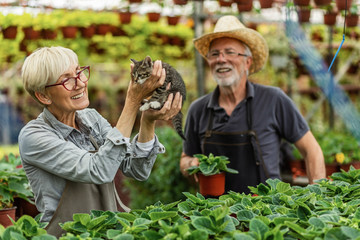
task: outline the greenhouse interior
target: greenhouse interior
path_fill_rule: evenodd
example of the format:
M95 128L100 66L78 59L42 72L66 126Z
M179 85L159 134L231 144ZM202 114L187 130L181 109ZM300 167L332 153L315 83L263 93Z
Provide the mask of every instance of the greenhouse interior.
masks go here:
M219 239L271 240L310 239L360 239L360 30L359 26L360 0L67 0L0 0L0 240L23 239L49 240L54 239L182 239L186 240ZM140 73L148 58L152 69L144 81ZM173 78L171 84L161 84L166 69L166 75ZM165 97L161 104L160 96L152 101L159 88ZM175 90L179 77L183 88ZM228 109L233 96L237 102ZM173 120L181 113L180 123ZM230 75L234 82L227 84ZM235 93L244 93L241 99Z

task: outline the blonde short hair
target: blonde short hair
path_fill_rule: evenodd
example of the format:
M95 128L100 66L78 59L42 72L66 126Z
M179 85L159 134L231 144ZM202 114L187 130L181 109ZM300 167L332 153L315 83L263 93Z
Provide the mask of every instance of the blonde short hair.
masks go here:
M25 90L37 101L39 102L35 95L35 91L36 92L44 93L46 85L53 84L58 80L60 76L72 66L78 63L78 58L75 52L70 49L57 46L59 47L43 47L36 50L30 55L26 58L24 63L22 67L22 74L21 74Z

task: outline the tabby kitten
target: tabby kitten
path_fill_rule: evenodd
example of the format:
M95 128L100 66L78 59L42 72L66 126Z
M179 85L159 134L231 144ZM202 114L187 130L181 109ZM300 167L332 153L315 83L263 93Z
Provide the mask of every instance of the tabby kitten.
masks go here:
M176 92L180 92L182 99L182 104L185 100L186 96L186 91L185 84L181 76L173 67L166 63L162 62L162 66L166 71L166 76L164 84L160 87L155 90L149 100L144 99L139 111L144 111L149 109L149 108L158 110L162 108L167 99L169 94L173 93L175 97ZM153 62L150 56L147 56L144 60L138 61L131 59L134 64L132 75L135 83L141 84L145 82L151 75L153 68ZM185 140L186 140L182 130L182 120L183 116L180 110L179 113L172 118L172 123L177 133ZM165 89L170 82L170 89Z

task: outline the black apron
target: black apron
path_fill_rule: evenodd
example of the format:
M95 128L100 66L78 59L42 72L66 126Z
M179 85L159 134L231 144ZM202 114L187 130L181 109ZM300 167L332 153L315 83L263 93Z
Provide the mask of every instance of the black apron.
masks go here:
M227 166L234 169L238 170L239 174L226 173L225 192L226 193L231 190L237 192L250 193L248 186L255 186L267 179L268 174L263 161L259 144L256 133L252 129L251 99L247 99L246 106L248 131L240 132L226 132L212 131L213 117L214 113L212 108L210 115L208 124L202 148L203 154L208 155L211 153L218 156L222 155L228 157L230 162Z

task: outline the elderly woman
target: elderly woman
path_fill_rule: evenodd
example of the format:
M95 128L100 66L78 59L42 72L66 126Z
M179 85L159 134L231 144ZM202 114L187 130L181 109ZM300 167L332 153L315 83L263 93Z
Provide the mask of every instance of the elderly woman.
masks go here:
M91 209L117 211L117 203L127 212L127 207L122 204L116 192L114 181L117 170L121 169L125 176L134 178L138 180L146 180L149 176L157 155L165 151L163 146L158 140L154 132L156 119L169 120L181 109L181 94L171 95L162 109L157 111L149 110L142 113L139 132L130 143L130 138L138 110L143 99L151 95L153 91L164 83L165 73L160 61L155 61L152 76L141 86L130 81L127 93L125 105L115 127L111 126L96 110L87 108L89 104L87 85L90 77L90 66L80 67L77 56L72 50L61 47L45 47L39 49L27 57L22 68L22 76L25 89L34 99L44 106L44 110L36 119L29 122L21 131L19 135L19 146L22 163L35 196L36 205L39 211L43 213L41 222L49 222L47 227L48 233L59 236L62 231L58 223L72 220L73 213L89 213Z

